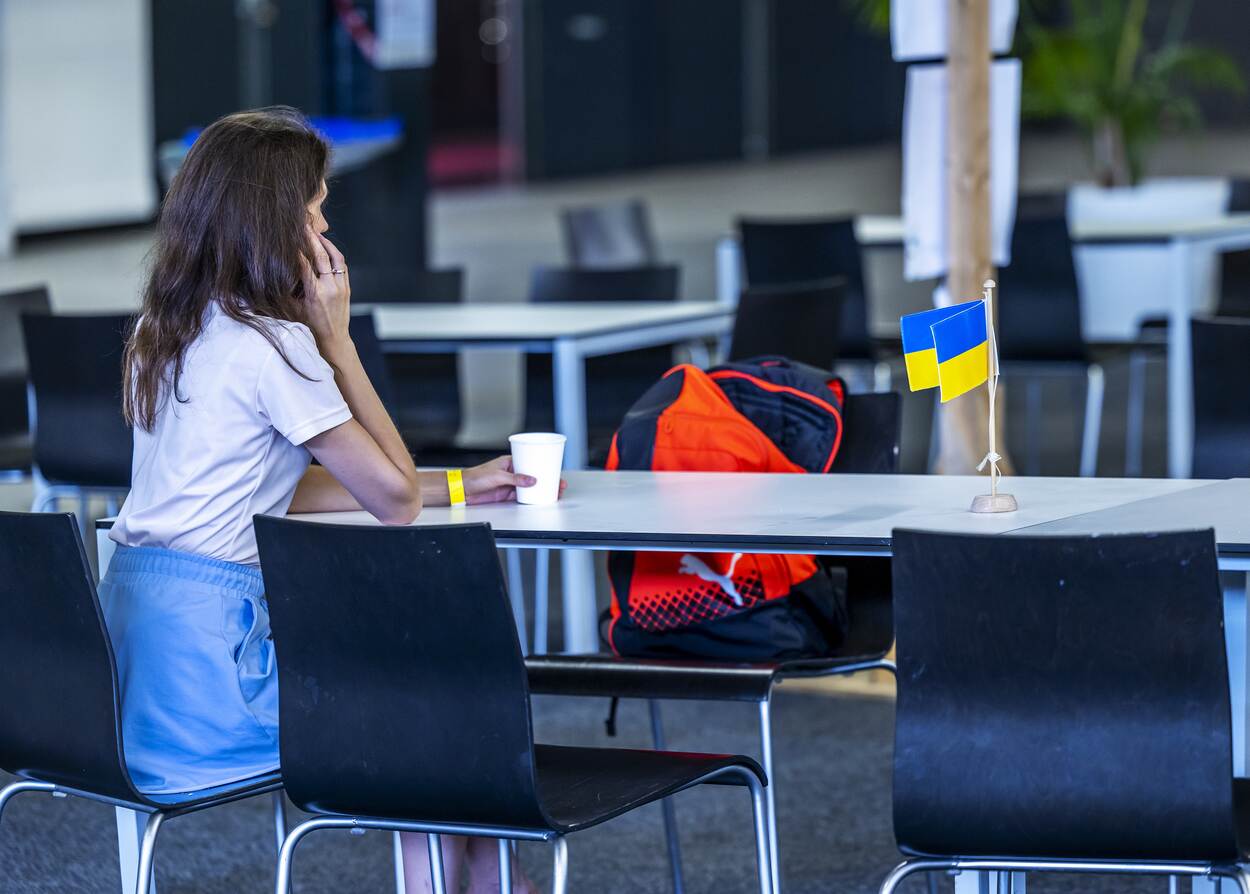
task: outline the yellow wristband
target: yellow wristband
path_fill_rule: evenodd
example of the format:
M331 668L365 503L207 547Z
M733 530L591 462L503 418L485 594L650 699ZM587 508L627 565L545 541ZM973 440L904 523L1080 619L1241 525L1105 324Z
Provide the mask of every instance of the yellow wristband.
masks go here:
M449 494L450 505L455 506L465 505L466 501L462 470L458 469L450 469L446 472Z

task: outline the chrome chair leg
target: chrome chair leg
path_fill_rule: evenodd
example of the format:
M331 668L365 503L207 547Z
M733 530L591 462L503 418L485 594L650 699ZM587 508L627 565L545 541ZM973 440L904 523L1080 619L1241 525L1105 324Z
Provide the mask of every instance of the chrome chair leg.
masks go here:
M1096 475L1096 470L1101 431L1101 424L1105 383L1104 372L1100 364L1090 363L1087 369L1087 379L1085 417L1083 426L1080 471L1081 477L1092 477Z
M759 702L759 714L762 762L768 782L765 791L769 848L771 857L772 887L774 891L780 892L780 862L776 818L776 804L775 797L776 779L773 767L773 753L771 729L771 703L769 698Z
M552 888L553 894L566 894L567 890L568 872L568 857L567 840L562 836L554 839L553 844L554 853L553 870L553 881Z
M669 797L661 800L661 805L674 894L684 894L684 877L678 830L673 799ZM658 700L652 699L648 701L654 748L658 751L667 750L663 726L661 708Z
M771 849L768 830L766 789L772 786L764 786L753 772L743 769L739 774L744 780L750 790L757 852L757 872L761 894L779 894L773 884L776 873L776 858Z
M437 833L427 833L427 847L429 858L433 894L447 894L443 860L441 835Z
M501 837L498 841L500 894L512 894L512 855L511 842L507 839Z
M287 834L279 852L275 883L275 894L290 894L290 885L293 856L296 848L302 839L311 832L321 828L350 828L351 823L340 820L312 819L299 824Z
M280 790L273 793L274 822L277 852L280 854L286 837L286 817L284 793Z
M55 791L55 786L51 784L29 781L18 781L12 783L0 790L0 819L2 819L4 810L9 800L19 794L26 792L46 792L51 793Z
M955 861L951 860L944 861L916 859L903 861L889 873L879 889L879 894L892 894L901 882L909 876L918 872L932 872L955 869L957 865Z
M140 853L136 881L135 894L146 894L150 891L154 875L154 854L158 834L165 817L164 813L158 811L149 815L145 828Z

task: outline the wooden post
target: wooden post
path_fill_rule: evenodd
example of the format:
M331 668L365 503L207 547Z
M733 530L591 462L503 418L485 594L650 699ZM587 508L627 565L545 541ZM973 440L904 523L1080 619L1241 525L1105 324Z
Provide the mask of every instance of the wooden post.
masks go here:
M946 180L948 260L947 297L953 304L979 297L985 280L993 278L991 253L990 152L990 0L946 0L948 16L948 86L946 128ZM939 408L939 445L936 471L949 474L971 474L984 455L988 422L988 403L969 397ZM999 388L997 441L1003 445L1001 425L1003 402ZM1000 465L1006 472L1011 466L1004 460ZM1005 456L1005 445L998 449Z

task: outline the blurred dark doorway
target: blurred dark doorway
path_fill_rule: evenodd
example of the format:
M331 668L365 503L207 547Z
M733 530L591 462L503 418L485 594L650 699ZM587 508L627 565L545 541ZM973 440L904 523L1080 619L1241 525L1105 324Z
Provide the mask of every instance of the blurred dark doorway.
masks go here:
M500 133L500 72L510 50L507 0L437 0L436 21L437 54L433 71L431 136L429 171L433 186L460 185L497 182L515 164Z

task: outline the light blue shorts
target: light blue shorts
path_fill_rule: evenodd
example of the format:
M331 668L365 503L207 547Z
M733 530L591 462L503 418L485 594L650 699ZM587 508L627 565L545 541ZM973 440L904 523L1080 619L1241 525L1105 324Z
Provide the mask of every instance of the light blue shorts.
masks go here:
M278 681L260 569L161 548L119 546L98 589L117 663L121 693L123 740L126 762L138 790L151 793L187 792L232 782L278 769Z

